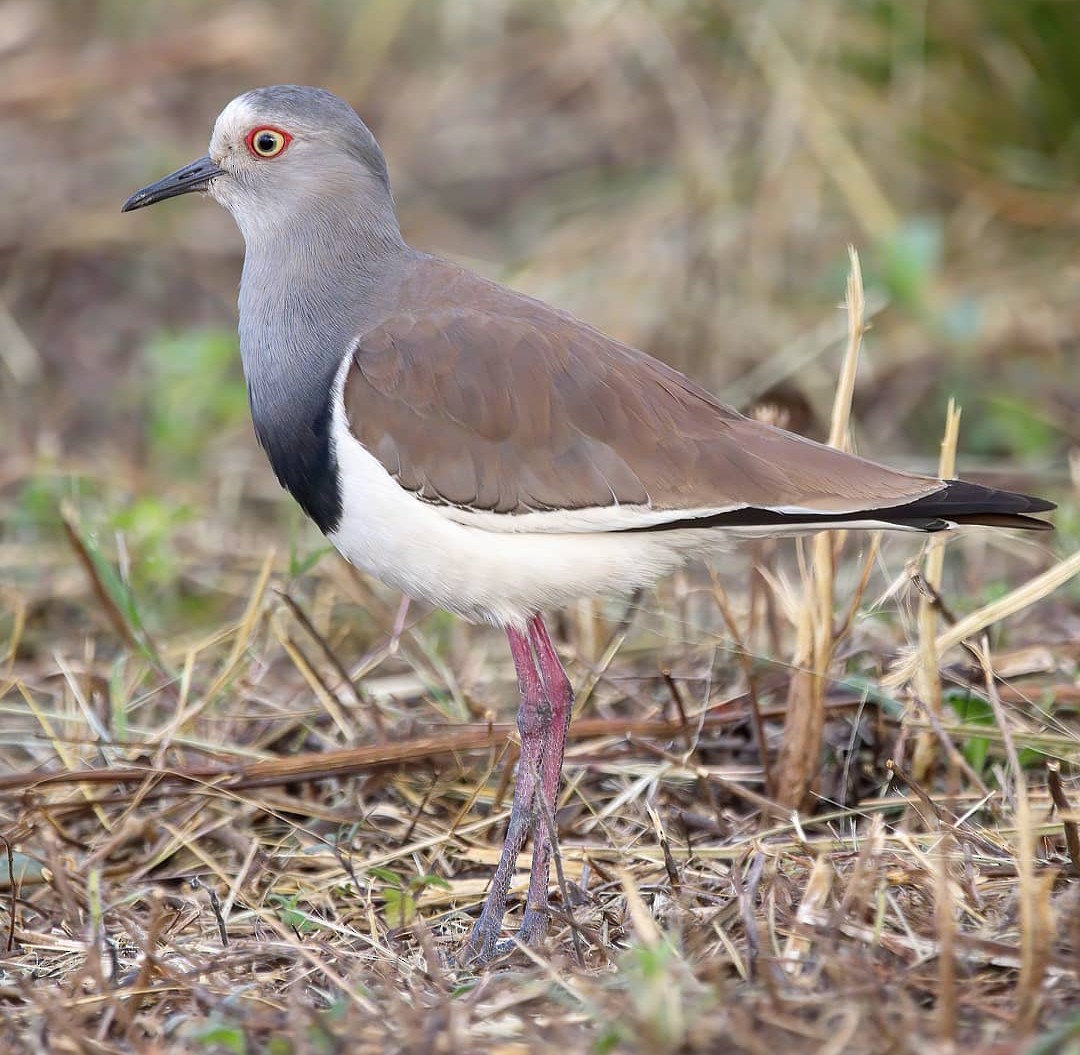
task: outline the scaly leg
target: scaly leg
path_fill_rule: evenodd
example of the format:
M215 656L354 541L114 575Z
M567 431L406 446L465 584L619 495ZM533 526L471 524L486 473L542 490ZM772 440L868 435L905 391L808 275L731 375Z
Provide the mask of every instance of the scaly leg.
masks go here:
M528 634L536 659L550 715L550 729L544 740L539 792L541 799L536 805L533 821L534 846L527 902L518 937L523 944L536 945L546 936L548 924L548 889L552 844L551 836L560 787L566 738L574 699L572 687L540 616L534 616L528 624Z
M507 634L518 678L520 702L517 721L521 744L513 801L503 848L485 903L462 956L464 963L484 963L502 952L497 948L510 882L516 866L516 859L524 844L534 817L537 774L542 773L546 734L551 718L540 670L534 658L528 635L509 627Z

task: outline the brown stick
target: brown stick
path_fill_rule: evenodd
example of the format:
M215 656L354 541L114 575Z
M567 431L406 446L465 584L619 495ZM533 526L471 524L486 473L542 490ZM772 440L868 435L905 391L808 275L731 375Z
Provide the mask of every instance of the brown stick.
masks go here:
M95 783L138 784L152 778L165 783L189 782L212 783L234 790L350 775L372 769L504 744L516 734L516 726L508 721L477 726L453 727L409 740L308 753L233 765L214 764L171 769L138 766L77 770L49 773L30 772L0 775L0 792L29 789L41 790L47 786L82 782ZM604 718L581 718L572 723L569 735L574 740L617 737L675 737L683 731L681 720L624 720ZM746 711L732 703L746 703L745 696L713 706L704 717L703 727L721 726L744 720Z
M1080 875L1080 831L1077 822L1068 818L1073 812L1062 785L1060 774L1060 761L1047 762L1048 780L1048 788L1054 805L1063 816L1062 821L1068 855L1075 875Z

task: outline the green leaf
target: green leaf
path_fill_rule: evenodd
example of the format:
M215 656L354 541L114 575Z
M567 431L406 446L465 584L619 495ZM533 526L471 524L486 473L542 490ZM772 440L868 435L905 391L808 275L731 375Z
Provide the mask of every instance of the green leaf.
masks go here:
M600 1035L593 1045L593 1052L597 1055L607 1055L620 1049L626 1039L625 1031L617 1024L610 1023L605 1025Z
M381 867L373 867L367 870L367 874L373 878L382 880L383 882L393 884L400 887L402 880L399 874L389 868Z
M444 878L440 876L432 874L411 877L408 884L410 890L418 892L428 887L436 887L446 890L451 890L451 884Z
M334 548L330 546L323 546L316 549L304 557L299 557L295 546L290 549L290 559L289 576L294 579L304 575L317 565L324 557L334 552Z
M246 1055L247 1049L246 1038L243 1032L239 1027L227 1025L222 1023L211 1023L204 1028L194 1033L193 1039L208 1047L212 1047L222 1049L232 1055Z
M320 929L320 924L306 911L298 907L299 894L288 898L281 895L271 895L270 900L278 907L281 920L287 926L302 935L312 933Z
M405 926L413 920L416 910L416 898L410 891L391 887L385 889L382 893L386 912L385 913L387 923L392 926Z
M966 760L976 773L981 773L985 767L989 753L990 741L986 738L979 737L977 738L969 738L963 745L962 752Z

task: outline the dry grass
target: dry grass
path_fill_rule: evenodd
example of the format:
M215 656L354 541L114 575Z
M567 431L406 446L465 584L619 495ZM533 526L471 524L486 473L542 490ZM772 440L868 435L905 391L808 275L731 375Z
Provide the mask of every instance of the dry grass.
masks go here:
M763 798L749 709L758 705L768 730L783 718L784 670L753 698L677 640L666 643L686 718L679 717L653 659L664 624L655 610L639 615L652 632L635 648L633 634L603 673L576 656L578 681L600 675L586 716L575 726L558 829L572 896L550 949L486 975L457 970L452 961L494 862L505 810L496 764L512 752L511 725L437 720L456 694L422 657L432 650L420 623L403 631L398 655L355 659L368 707L360 708L253 567L251 613L207 642L158 644L169 679L150 672L143 657L121 649L111 664L124 672L109 687L92 657L62 661L56 679L14 665L5 695L4 826L18 881L8 892L2 1013L6 1050L125 1051L159 1043L172 1050L390 1051L581 1050L734 1050L927 1051L937 1038L987 1050L1052 1031L1077 997L1077 884L1069 882L1062 814L1053 809L1042 766L1016 767L1017 750L1076 759L1076 730L1032 701L1052 697L1060 671L1031 672L996 689L1003 772L992 766L989 790L955 774L953 790L888 781L887 767L919 722L900 723L849 688L833 683L824 702L831 743L849 743L823 771L817 809L796 817ZM468 649L484 656L466 698L512 703L512 673L488 635L475 633ZM333 626L346 622L353 601L335 565L312 576L308 605ZM108 726L124 683L139 685L123 737ZM393 732L389 746L331 747L375 739L374 705ZM572 925L585 948L585 966L572 967L567 936ZM704 586L692 594L700 620L711 599ZM939 735L951 743L965 734L943 721ZM949 679L973 678L965 669L945 668Z
M1075 547L1080 471L1076 378L1075 205L1065 154L1045 153L1047 187L1003 175L985 113L1009 115L1012 85L1046 81L1053 56L988 24L991 0L927 6L921 59L864 4L593 4L590 0L335 4L247 3L18 2L0 4L8 164L0 169L0 443L0 1050L7 1052L851 1052L1076 1052L1080 1046L1080 615ZM389 153L405 226L418 244L462 257L660 354L748 405L777 382L799 381L760 409L810 431L829 415L846 327L826 312L839 296L842 246L856 240L868 269L864 316L851 312L847 381L833 403L832 441L844 442L849 406L863 453L933 457L951 389L965 402L958 470L970 473L974 445L996 478L1063 501L1055 539L974 532L945 546L858 534L740 551L712 572L693 568L627 608L586 604L560 616L558 637L580 695L557 822L564 874L551 946L479 974L454 965L500 847L514 753L514 675L500 635L412 607L348 570L288 513L249 435L234 366L220 367L212 334L231 330L239 245L232 230L209 206L160 213L140 225L115 213L129 190L201 151L210 117L238 89L285 79L328 84L359 104ZM946 259L919 265L912 289L883 279L892 245L918 213L938 215ZM1049 438L986 436L996 396L1014 398ZM958 336L945 325L970 298L978 325ZM851 70L885 55L885 85ZM161 333L213 331L161 349ZM853 356L869 326L858 378Z

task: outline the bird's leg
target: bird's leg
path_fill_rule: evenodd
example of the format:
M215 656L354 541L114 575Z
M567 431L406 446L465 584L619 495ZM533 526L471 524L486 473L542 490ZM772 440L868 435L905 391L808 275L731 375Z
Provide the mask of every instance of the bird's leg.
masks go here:
M517 721L521 744L513 802L503 847L481 915L472 932L463 957L464 962L484 963L501 952L496 948L505 911L509 885L515 869L517 857L525 842L534 816L537 778L543 771L545 732L550 725L551 717L540 672L527 635L513 628L507 628L507 634L518 678L520 701Z
M558 799L566 738L574 699L572 687L549 636L542 618L537 614L528 623L528 636L535 654L545 697L548 705L549 725L544 741L539 774L540 786L533 821L533 854L527 902L518 936L523 944L538 944L546 935L548 923L548 887L555 811Z

